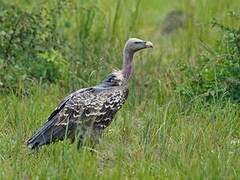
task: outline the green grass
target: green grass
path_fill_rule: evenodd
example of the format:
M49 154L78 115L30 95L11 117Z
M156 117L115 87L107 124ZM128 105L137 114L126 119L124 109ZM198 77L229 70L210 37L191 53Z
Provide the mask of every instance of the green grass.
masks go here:
M34 84L29 91L30 96L20 96L13 93L0 95L0 179L119 179L240 179L240 117L239 104L219 100L208 103L197 97L190 101L174 91L172 84L181 81L181 75L177 70L177 64L181 61L193 64L197 61L198 56L204 49L200 42L200 39L211 47L219 37L219 33L211 27L210 22L214 16L228 24L233 23L223 14L238 8L238 0L227 1L223 0L179 1L148 0L124 1L105 0L101 1L79 1L75 0L75 11L65 12L59 23L59 27L66 38L77 49L83 68L79 70L79 77L83 81L69 82L69 88L64 88L60 85L50 85ZM154 51L144 51L135 56L135 71L130 83L130 94L127 102L116 116L115 120L105 132L101 142L96 148L96 153L92 154L86 146L77 152L76 144L71 144L67 141L44 147L36 153L30 152L27 148L25 142L39 126L45 122L48 116L62 98L75 89L93 85L101 80L113 68L121 67L121 55L124 42L130 36L141 37L154 43ZM163 37L160 33L160 25L167 11L177 8L181 8L194 16L194 23L189 23L187 28L170 37ZM30 5L26 1L12 0L8 3L15 3L30 9L38 3L33 1ZM66 21L72 25L68 28L63 26ZM94 15L89 14L88 8L92 10ZM21 83L18 90L21 91Z

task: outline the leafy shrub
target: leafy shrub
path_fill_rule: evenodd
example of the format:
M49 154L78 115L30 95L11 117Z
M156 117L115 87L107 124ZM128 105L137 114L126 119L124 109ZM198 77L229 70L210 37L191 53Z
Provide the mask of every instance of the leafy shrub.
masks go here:
M208 50L207 48L203 54L202 52L196 67L188 66L185 64L180 64L179 67L180 71L182 71L185 79L183 83L177 87L177 90L186 95L190 97L198 96L202 96L208 99L224 97L229 98L233 100L240 101L240 31L239 27L234 27L225 25L218 22L215 19L213 22L213 26L219 28L222 34L221 39L217 43L215 50ZM230 12L229 16L235 20L240 21L240 15L235 12Z
M25 88L30 82L59 83L66 88L73 89L79 88L79 84L86 86L97 83L102 79L106 72L104 68L108 68L110 72L115 67L120 67L122 52L119 50L126 39L132 32L136 32L137 23L135 23L138 18L138 10L140 1L135 2L136 6L133 11L130 9L124 9L125 5L121 0L117 1L113 11L106 13L102 5L94 0L80 1L53 0L41 2L45 4L31 10L20 9L17 5L12 6L4 4L0 2L0 24L1 22L0 32L0 90L16 89L21 83ZM133 17L131 21L122 21L122 15L128 17ZM33 6L39 5L39 1L31 1Z
M65 47L64 43L64 39L62 35L57 32L57 18L60 16L63 5L62 1L58 1L58 4L54 7L50 9L43 6L37 10L35 9L29 12L16 6L11 6L0 3L0 24L1 22L0 31L0 88L5 90L8 89L15 89L20 81L24 83L34 80L46 82L54 82L61 78L61 68L67 68L67 62L63 56Z

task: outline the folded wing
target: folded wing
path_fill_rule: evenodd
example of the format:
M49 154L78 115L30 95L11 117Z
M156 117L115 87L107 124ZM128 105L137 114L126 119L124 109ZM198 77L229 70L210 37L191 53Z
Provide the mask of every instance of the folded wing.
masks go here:
M111 122L115 114L121 107L125 101L127 97L128 90L124 88L94 88L90 88L82 89L73 93L62 100L59 105L52 113L49 117L47 122L28 140L27 144L30 149L34 149L46 144L67 138L74 140L77 129L81 131L90 127L95 128L103 129L107 127Z

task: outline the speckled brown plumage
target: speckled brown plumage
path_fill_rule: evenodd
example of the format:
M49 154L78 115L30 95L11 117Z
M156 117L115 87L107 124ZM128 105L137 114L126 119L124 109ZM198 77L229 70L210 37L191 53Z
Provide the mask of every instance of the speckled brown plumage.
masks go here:
M128 96L128 79L131 73L132 59L124 59L125 64L122 70L112 72L99 84L93 87L81 89L71 94L62 100L49 117L47 122L28 140L27 144L30 149L34 149L46 144L67 138L70 138L73 142L77 137L80 146L83 142L87 133L90 135L94 143L98 143L103 130L110 125L117 111L122 107ZM124 51L128 50L128 52L124 52L124 54L128 53L132 53L132 58L135 51L152 46L151 42L147 42L137 39L130 39L125 46ZM135 49L132 47L138 47ZM134 42L139 42L135 44Z

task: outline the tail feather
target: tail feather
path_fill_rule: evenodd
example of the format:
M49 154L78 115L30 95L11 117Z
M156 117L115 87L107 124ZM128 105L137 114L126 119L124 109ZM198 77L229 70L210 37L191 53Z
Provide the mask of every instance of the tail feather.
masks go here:
M47 144L49 144L58 140L62 140L66 137L71 139L73 142L75 138L75 132L77 128L77 126L75 123L71 122L68 123L68 125L56 125L58 119L58 115L55 115L57 116L52 117L52 119L46 122L27 142L27 146L31 149L37 149L41 146Z
M55 116L50 120L45 123L27 142L27 146L31 149L36 149L43 145L48 144L56 140L57 139L63 139L64 137L65 131L65 127L61 126L55 126L55 124L58 118L58 116Z
M49 117L47 122L39 129L36 132L27 142L27 146L31 149L35 149L38 148L43 145L48 144L57 140L61 140L64 139L65 135L66 129L68 130L68 128L65 127L67 126L57 125L56 126L59 117L59 113L69 99L72 95L71 95L69 96L68 96L62 100L57 108L53 111ZM68 131L68 134L72 137L73 135L73 133L70 134ZM74 128L75 130L75 125Z

